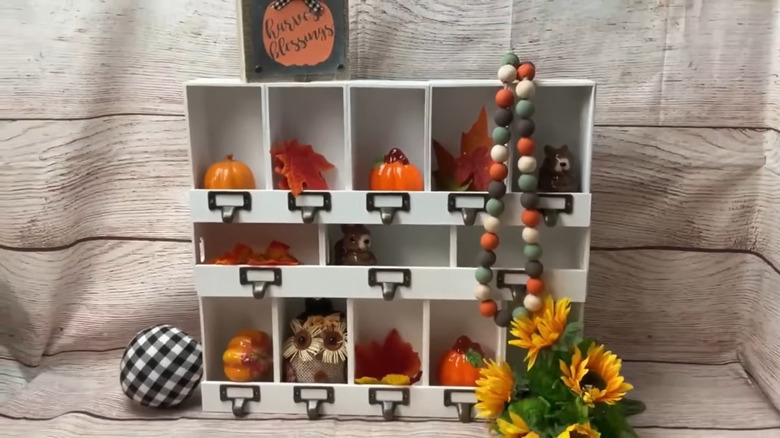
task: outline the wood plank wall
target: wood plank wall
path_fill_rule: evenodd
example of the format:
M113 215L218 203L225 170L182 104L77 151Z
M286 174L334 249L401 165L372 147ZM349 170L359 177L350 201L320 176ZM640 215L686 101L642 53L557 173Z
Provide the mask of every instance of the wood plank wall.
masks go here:
M586 314L587 328L627 360L717 365L741 363L778 407L780 400L780 172L780 0L702 0L506 1L412 0L405 2L353 0L350 12L352 70L357 79L493 78L499 56L511 47L537 64L541 78L584 77L599 82L594 145L592 270ZM237 77L239 73L234 0L143 0L85 1L7 0L0 4L0 39L16 41L4 47L0 75L0 355L35 367L43 356L68 351L102 351L123 347L135 332L155 323L170 323L197 334L197 303L191 280L191 234L187 206L188 170L182 82L199 77Z

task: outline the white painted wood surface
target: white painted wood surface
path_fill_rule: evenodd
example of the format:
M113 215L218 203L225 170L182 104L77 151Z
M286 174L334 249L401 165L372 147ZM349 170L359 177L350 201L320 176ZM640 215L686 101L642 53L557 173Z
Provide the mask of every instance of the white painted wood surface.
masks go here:
M780 264L780 141L774 128L780 128L780 1L645 0L627 5L617 1L594 3L480 0L464 8L458 0L397 2L352 1L350 52L358 77L402 79L493 78L495 60L511 46L538 64L540 77L584 77L599 83L597 126L594 134L592 271L586 317L587 328L628 360L661 361L646 373L654 377L677 374L674 385L702 398L688 400L675 412L680 393L663 386L642 396L669 408L636 418L642 437L778 437L776 415L761 393L780 406L780 310L776 304L780 274L767 263ZM121 348L138 329L168 321L197 334L197 301L191 286L186 151L182 82L197 77L239 77L233 0L62 2L7 0L0 5L0 38L6 47L0 72L0 357L0 430L27 436L105 436L123 430L168 437L174 427L191 436L219 434L236 423L215 419L141 420L160 413L131 408L118 391L116 361L99 353L60 353ZM438 424L262 422L252 429L257 435L284 426L298 435L347 436L428 436L440 431ZM25 368L58 358L98 379L45 367ZM484 436L478 426L457 426L449 436ZM11 407L48 420L8 419ZM721 380L724 367L738 374L739 388ZM743 416L743 404L765 414ZM722 371L703 374L690 368L703 366ZM42 403L40 388L57 392ZM111 402L89 395L90 390L112 398ZM653 381L635 380L647 392ZM739 371L743 365L759 386Z

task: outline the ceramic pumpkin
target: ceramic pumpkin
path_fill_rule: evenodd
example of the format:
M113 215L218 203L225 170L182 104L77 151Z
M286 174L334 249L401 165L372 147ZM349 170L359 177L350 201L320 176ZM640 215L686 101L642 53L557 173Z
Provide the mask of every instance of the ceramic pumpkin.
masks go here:
M382 161L372 169L370 176L370 189L380 191L423 191L423 178L421 173L418 168L411 164L405 154L399 148L393 148L384 157Z
M224 373L227 379L236 382L244 382L260 380L272 369L272 350L270 336L264 332L255 330L243 330L230 340L227 348L223 354L223 365Z
M252 190L256 188L254 176L250 168L245 163L233 159L233 154L228 154L224 161L220 161L213 164L206 171L203 184L204 188L208 190L229 190L233 189Z
M458 338L452 348L444 353L441 357L439 364L438 371L439 384L445 386L476 386L476 380L479 378L481 366L475 366L475 362L480 362L484 356L481 346L477 343L471 341L468 337L464 335ZM474 354L478 353L478 357Z
M318 2L321 8L319 14L314 14L304 0L293 0L279 9L274 8L273 2L269 2L263 17L263 44L266 52L271 59L286 67L295 66L314 66L326 61L332 54L335 42L335 32L336 28L333 15L330 9L324 1Z

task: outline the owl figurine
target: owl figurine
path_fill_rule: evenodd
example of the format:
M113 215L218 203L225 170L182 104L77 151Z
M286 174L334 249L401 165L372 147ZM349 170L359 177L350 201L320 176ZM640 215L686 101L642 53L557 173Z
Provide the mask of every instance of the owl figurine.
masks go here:
M346 372L347 346L346 320L338 311L325 316L317 315L295 318L290 322L291 336L287 338L284 344L283 354L285 361L285 381L289 382L312 383L347 383Z

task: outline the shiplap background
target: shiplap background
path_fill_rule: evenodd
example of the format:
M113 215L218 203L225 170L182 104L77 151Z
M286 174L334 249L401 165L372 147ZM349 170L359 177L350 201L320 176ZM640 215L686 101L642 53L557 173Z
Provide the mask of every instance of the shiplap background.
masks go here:
M539 77L594 79L598 84L593 166L593 249L586 328L624 358L628 379L638 387L634 395L648 402L648 411L634 419L642 437L780 437L780 313L780 0L405 0L350 0L350 65L354 78L493 78L499 57L511 48L537 64ZM0 435L102 436L119 435L175 436L246 432L248 427L226 417L200 414L196 400L178 411L154 412L129 405L118 388L118 358L134 332L156 323L171 323L196 335L199 331L197 301L191 279L191 233L186 202L189 176L182 82L199 77L235 77L240 74L234 0L3 0L0 9ZM484 436L484 426L446 423L378 423L344 420L266 422L254 421L250 429L261 437L287 430L287 436Z

